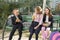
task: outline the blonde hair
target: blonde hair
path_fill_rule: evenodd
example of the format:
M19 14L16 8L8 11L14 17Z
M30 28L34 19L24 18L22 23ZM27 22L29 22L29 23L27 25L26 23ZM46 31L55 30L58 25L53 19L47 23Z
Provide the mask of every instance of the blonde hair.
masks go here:
M39 6L38 5L35 9L39 12L42 12L42 8Z

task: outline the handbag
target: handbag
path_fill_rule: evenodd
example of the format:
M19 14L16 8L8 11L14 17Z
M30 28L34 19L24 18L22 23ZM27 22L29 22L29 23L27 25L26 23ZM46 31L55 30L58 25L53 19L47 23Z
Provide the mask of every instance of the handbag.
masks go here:
M47 22L43 23L43 26L48 27L50 24L50 22Z

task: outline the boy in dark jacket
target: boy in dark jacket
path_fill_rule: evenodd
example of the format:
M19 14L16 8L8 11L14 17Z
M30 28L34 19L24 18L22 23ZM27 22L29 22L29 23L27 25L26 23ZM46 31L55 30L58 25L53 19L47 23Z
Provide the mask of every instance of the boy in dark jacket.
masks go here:
M19 11L16 7L15 10L14 8L12 12L14 16L12 17L11 18L13 26L12 30L9 37L9 40L12 40L12 38L16 30L17 29L18 29L19 35L19 36L18 40L21 40L22 32L23 26L22 21L22 17L23 16L19 15Z

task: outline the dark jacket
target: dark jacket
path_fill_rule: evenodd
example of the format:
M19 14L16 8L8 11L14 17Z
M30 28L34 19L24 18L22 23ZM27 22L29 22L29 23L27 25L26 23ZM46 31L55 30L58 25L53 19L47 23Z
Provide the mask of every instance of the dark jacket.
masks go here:
M49 17L49 21L52 23L48 26L51 28L53 27L53 16ZM46 19L46 14L44 14L43 19L43 23L45 23Z
M14 22L16 21L16 17L14 16L10 19L12 19L12 23L13 25L17 25L22 24L22 20L22 16L20 15L18 15L18 17L21 21L21 22Z

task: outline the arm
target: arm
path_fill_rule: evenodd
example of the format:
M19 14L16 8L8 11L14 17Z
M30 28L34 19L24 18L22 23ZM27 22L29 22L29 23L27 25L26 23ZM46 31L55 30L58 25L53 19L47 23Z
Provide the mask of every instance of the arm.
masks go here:
M34 28L37 29L41 24L42 26L43 20L43 16L42 14L39 24Z
M50 19L50 24L54 23L53 22L53 15Z
M22 16L20 15L18 15L18 19L17 17L16 22L22 22L23 20L22 21Z
M23 21L22 17L23 16L19 15L19 19L22 21Z
M35 17L35 12L32 16L32 20L34 21Z
M16 23L16 18L13 16L12 18L11 16L12 24L14 24Z

